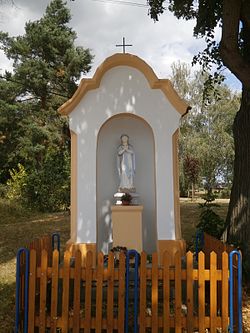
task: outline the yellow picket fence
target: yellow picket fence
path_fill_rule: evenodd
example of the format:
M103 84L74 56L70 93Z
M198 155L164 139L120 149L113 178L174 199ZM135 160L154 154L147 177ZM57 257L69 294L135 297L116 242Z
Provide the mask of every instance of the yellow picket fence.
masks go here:
M37 238L30 242L27 247L30 250L34 249L36 252L36 262L37 266L40 266L41 264L41 255L43 250L46 250L48 254L49 265L53 264L51 262L53 249L52 248L52 239L51 235L44 235L43 237Z
M97 259L97 265L93 268L92 253L89 251L84 261L79 250L72 259L70 252L65 252L63 263L59 265L59 254L57 250L53 251L51 262L46 250L42 250L38 265L36 250L31 249L30 254L28 330L29 333L47 333L116 332L124 332L125 310L125 279L126 271L125 256L122 252L119 257L119 264L116 265L113 252L109 254L108 260L104 262L104 255L100 253ZM147 262L147 253L141 253L139 266L138 317L139 332L170 332L182 333L187 332L205 332L208 328L210 333L227 332L229 323L228 302L228 280L229 276L228 263L228 253L223 252L221 268L217 269L217 256L213 251L210 255L210 269L205 268L205 255L200 251L196 264L193 253L188 252L184 259L178 251L175 255L174 265L170 264L168 252L164 254L162 264L159 266L157 253L152 254L152 262ZM129 332L133 332L133 302L130 295L134 289L133 278L129 285ZM133 275L133 265L129 273Z

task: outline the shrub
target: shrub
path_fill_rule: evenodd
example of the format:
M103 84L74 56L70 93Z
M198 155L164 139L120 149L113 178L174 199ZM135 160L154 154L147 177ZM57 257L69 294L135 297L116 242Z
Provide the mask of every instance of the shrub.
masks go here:
M203 231L218 239L220 239L221 236L225 228L225 223L223 219L212 209L215 207L219 207L219 205L213 202L215 200L215 196L211 194L209 194L204 197L205 202L201 204L199 204L199 206L201 210L200 217L200 221L198 225L196 226L198 229Z
M27 179L27 183L24 194L25 204L38 210L51 212L65 210L69 207L70 203L70 167L69 156L65 153L58 151L53 151L46 158L41 169L31 171Z
M0 198L5 198L7 195L7 186L4 184L0 184Z
M10 173L10 178L7 182L7 188L6 195L7 199L11 200L12 201L14 200L19 201L22 199L22 195L27 181L27 174L25 169L24 166L19 163L18 165L18 169L13 169L9 171Z
M26 171L23 165L19 164L17 169L10 170L10 178L7 182L5 191L5 185L2 185L0 189L0 197L4 197L11 201L29 208L37 210L51 212L65 210L69 207L70 203L70 158L68 152L63 152L59 150L49 151L40 169L31 169Z

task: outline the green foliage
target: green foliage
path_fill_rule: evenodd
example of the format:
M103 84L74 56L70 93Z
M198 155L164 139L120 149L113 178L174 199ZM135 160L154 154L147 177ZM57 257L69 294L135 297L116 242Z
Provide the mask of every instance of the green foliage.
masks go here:
M9 177L9 170L17 167L19 162L23 165L27 174L25 187L22 191L22 203L29 206L45 211L53 211L61 209L66 209L69 205L69 170L70 136L68 124L68 120L58 114L57 108L70 98L77 88L77 82L81 76L89 71L93 57L89 50L79 46L75 46L76 34L68 24L72 15L63 0L52 0L48 6L43 17L36 21L26 23L24 35L11 37L5 32L0 32L0 47L5 53L9 59L13 60L13 73L5 73L4 77L0 77L0 183L5 184Z
M122 195L121 200L122 202L126 202L130 203L132 200L132 196L128 193L126 193Z
M25 95L30 94L41 101L41 106L45 108L53 95L70 98L77 87L76 82L82 75L90 70L90 64L93 58L89 50L82 47L75 47L76 33L67 25L71 18L69 10L66 6L66 3L61 0L53 0L48 6L44 15L41 19L33 22L27 22L25 26L25 36L10 37L5 33L0 34L0 41L2 44L2 48L7 56L14 61L14 74L6 73L6 79L15 81L20 87L20 93Z
M213 201L215 200L215 196L214 196L210 194L204 197L205 202L200 204L199 205L199 206L201 210L200 217L200 221L196 227L204 232L205 232L218 239L220 239L225 227L225 223L223 219L212 209L215 207L219 207L219 205L214 203Z
M5 198L7 194L7 186L4 184L0 184L0 198Z
M199 38L203 37L205 39L207 46L203 51L194 56L193 61L194 64L200 64L206 73L208 70L210 73L207 78L205 89L205 95L212 85L222 82L224 78L221 71L222 67L222 62L219 50L219 44L215 37L215 29L220 21L222 20L222 0L213 1L215 0L169 0L167 6L165 0L150 0L149 3L150 8L149 10L149 14L154 21L159 21L159 16L167 9L172 12L178 19L195 20L196 24L193 31L195 37ZM212 68L216 66L217 70L216 73Z
M0 182L5 183L9 176L9 170L15 168L18 163L24 164L24 161L18 156L17 145L17 141L20 136L19 127L20 122L22 115L19 108L15 101L17 92L16 89L17 89L16 85L10 82L0 79Z
M180 180L181 188L185 193L189 180L186 174L184 165L185 159L189 156L195 157L199 162L199 173L200 177L205 183L206 188L209 192L214 187L218 179L222 179L228 188L231 187L233 171L234 148L232 127L235 115L240 103L240 97L236 93L232 93L226 85L217 85L210 89L208 97L204 92L205 90L204 86L207 79L207 75L203 74L201 70L193 73L188 65L179 63L172 64L172 75L171 80L174 87L180 95L192 108L186 116L182 120L180 134L180 147L179 151L180 161Z
M226 66L242 83L242 96L240 108L235 118L234 125L235 159L234 164L234 176L231 196L227 219L227 231L226 236L229 241L233 236L247 244L250 244L249 213L250 215L250 184L248 175L249 169L250 152L249 145L249 128L250 124L249 111L250 104L249 100L250 92L250 31L249 27L250 7L250 2L245 0L232 1L220 0L171 0L167 1L157 0L149 0L150 7L149 13L154 20L158 20L158 15L162 14L166 8L172 11L177 18L183 18L187 20L194 19L195 23L194 30L194 37L204 37L206 44L206 48L195 57L193 62L198 63L202 66L203 72L208 72L208 86L212 87L216 84L221 82L222 65ZM230 150L224 148L230 147L230 139L223 147L221 144L221 138L217 129L218 143L221 156L226 160L231 159L231 156L226 153ZM215 158L211 158L204 166L213 164L214 170L218 169L215 163L209 163L215 161ZM250 245L246 247L245 257L249 262L250 254ZM208 177L213 181L210 176L212 168L206 168ZM218 42L218 28L221 29L221 40ZM211 152L215 155L216 149L215 140ZM226 173L231 170L224 168L223 172ZM211 182L208 182L207 187L211 189ZM210 139L210 133L205 135ZM207 99L206 92L203 96ZM163 4L167 4L165 8ZM225 131L223 131L226 139ZM207 151L206 146L204 150Z
M188 180L185 175L184 170L183 164L183 160L180 155L179 172L179 181L180 193L180 197L186 197L188 196L188 192L189 188Z
M27 183L25 188L24 197L26 201L25 204L38 210L43 211L59 211L68 209L70 204L70 159L69 155L65 156L66 152L55 151L48 154L43 164L43 168L31 171L27 179Z
M223 199L229 199L230 197L231 190L227 188L223 188L218 194L218 198Z
M24 166L19 163L18 166L18 170L14 169L10 170L10 178L7 182L7 190L6 197L12 201L17 200L15 201L19 201L22 199L22 195L26 185L27 179L27 174L25 169Z
M184 172L188 180L192 183L196 183L198 179L199 173L199 161L197 158L187 155L184 159Z

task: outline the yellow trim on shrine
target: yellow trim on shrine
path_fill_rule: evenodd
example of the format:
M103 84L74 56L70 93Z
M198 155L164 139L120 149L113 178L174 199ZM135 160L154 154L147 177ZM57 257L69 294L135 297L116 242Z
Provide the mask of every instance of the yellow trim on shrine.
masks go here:
M92 79L82 79L78 88L72 97L61 106L58 110L62 115L69 115L80 102L87 92L91 90L96 89L100 86L101 79L107 71L115 67L120 66L127 66L132 67L142 72L148 81L151 89L160 89L164 93L166 97L177 111L182 115L184 115L189 107L179 96L168 79L158 79L158 78L150 66L144 61L140 58L134 55L126 53L126 54L118 53L111 56L104 61L97 69Z

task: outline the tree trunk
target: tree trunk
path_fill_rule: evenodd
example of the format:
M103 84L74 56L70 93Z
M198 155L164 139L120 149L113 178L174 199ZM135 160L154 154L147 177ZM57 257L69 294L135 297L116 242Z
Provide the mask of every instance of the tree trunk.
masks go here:
M243 87L242 100L240 109L236 115L233 128L235 148L234 177L230 200L229 208L227 218L226 240L230 243L238 244L242 250L247 269L250 269L250 90Z
M194 182L192 182L192 196L191 201L194 201L195 189Z

